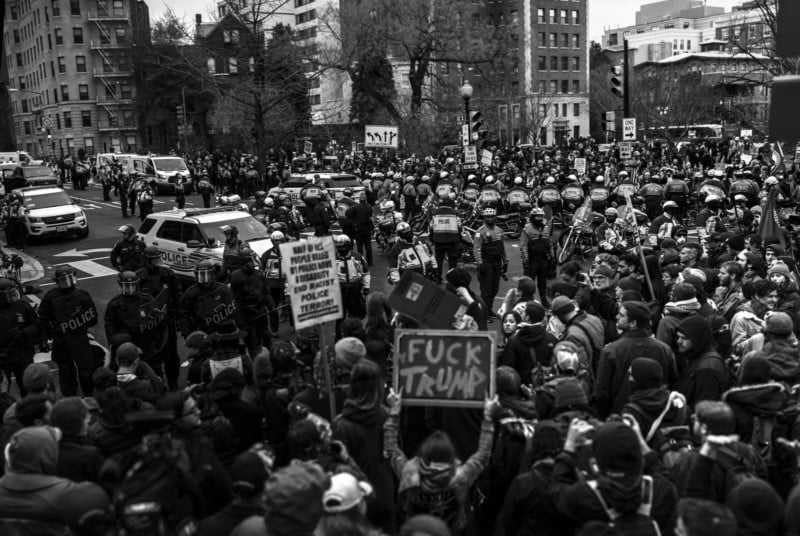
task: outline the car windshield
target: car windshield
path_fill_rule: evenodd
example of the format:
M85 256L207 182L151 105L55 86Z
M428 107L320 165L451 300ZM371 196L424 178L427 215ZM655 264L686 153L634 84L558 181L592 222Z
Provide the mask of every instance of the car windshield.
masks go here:
M343 176L341 177L332 177L329 183L329 187L338 188L347 188L358 187L362 185L355 177L349 176Z
M62 206L72 204L72 201L66 193L62 192L51 193L32 196L26 195L25 194L24 199L25 208L29 210Z
M24 170L24 174L26 178L35 177L54 177L53 171L47 167L25 167Z
M217 240L220 244L225 242L225 236L221 228L226 225L235 225L238 229L238 237L243 241L264 239L268 237L267 228L257 220L251 216L243 213L241 217L222 221L200 223L208 240Z
M159 171L172 172L176 172L186 171L187 168L182 158L164 158L162 159L152 159L155 165Z

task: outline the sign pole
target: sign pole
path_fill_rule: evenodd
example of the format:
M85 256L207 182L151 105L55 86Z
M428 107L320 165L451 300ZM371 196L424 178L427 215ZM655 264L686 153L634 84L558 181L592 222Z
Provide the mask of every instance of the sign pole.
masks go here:
M333 384L327 350L325 323L320 323L319 326L320 348L320 355L323 362L324 373L328 395L331 419L331 424L336 416L335 398L333 388Z

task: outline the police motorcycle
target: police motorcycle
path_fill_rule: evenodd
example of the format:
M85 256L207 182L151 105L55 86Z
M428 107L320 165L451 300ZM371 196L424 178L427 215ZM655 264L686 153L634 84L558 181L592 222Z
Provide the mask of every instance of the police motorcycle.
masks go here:
M424 232L429 226L431 219L432 212L437 208L434 199L434 195L428 195L427 198L420 208L410 216L409 223L414 234L418 235Z
M591 207L591 197L573 213L572 223L568 231L562 232L558 240L560 251L557 260L559 265L563 264L577 256L587 258L594 253L598 245L597 238L595 231L596 227L605 220L604 215L592 212Z
M385 199L379 205L379 213L375 216L374 233L376 242L381 251L385 252L390 249L396 238L395 230L398 223L403 222L403 216L401 212L395 210L395 203L390 199Z
M233 206L238 207L242 202L242 198L238 194L230 192L231 191L227 188L220 194L215 197L217 207L218 206Z

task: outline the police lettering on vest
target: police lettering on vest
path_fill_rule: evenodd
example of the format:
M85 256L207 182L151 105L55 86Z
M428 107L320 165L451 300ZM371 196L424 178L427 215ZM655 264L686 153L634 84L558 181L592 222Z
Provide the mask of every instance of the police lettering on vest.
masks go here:
M89 324L90 322L96 318L97 314L96 310L93 308L83 310L80 309L74 313L74 315L67 319L59 321L58 324L61 332L65 334L80 330Z

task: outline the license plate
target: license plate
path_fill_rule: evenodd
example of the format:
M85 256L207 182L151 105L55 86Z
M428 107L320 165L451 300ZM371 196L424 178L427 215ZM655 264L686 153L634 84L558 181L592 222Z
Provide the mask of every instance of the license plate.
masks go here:
M56 229L57 232L67 232L67 226L57 226Z

